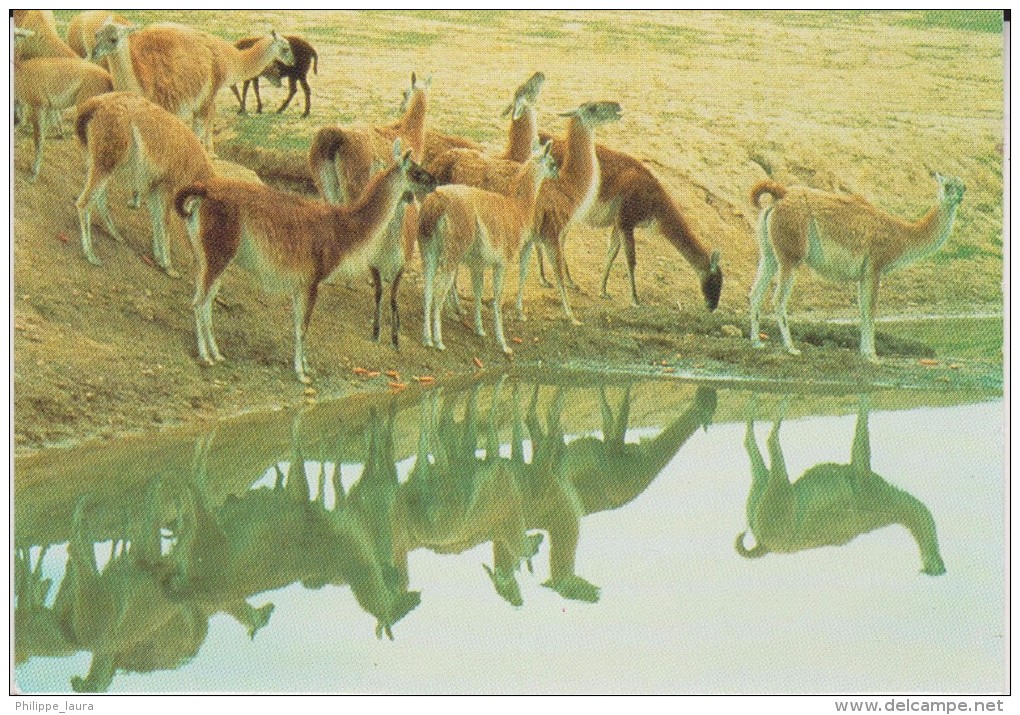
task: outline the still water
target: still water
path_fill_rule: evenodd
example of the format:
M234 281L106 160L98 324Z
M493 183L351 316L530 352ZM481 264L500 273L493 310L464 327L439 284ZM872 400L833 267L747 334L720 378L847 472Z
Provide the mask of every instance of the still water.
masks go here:
M866 395L782 394L668 381L593 383L591 378L546 378L543 383L504 377L245 417L194 435L167 435L33 455L15 463L15 681L23 692L657 692L680 693L988 692L1005 690L1003 408L1001 396L884 391Z

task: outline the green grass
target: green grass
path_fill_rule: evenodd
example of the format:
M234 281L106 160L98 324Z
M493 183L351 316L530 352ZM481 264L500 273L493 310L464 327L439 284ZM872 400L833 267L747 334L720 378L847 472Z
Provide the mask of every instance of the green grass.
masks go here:
M496 11L492 10L443 10L439 11L429 10L401 10L394 13L399 15L429 21L468 25L486 25L495 26L500 24L511 15L513 11L503 10ZM390 14L385 11L372 11L375 16Z
M330 26L310 26L303 29L303 33L310 38L320 38L329 42L356 47L368 47L385 49L418 48L428 47L440 41L439 33L408 31L357 32L349 28L343 30ZM366 23L362 26L373 25L377 23Z
M310 146L311 141L310 137L296 135L287 124L288 117L265 112L263 115L253 114L238 116L233 126L236 136L235 141L255 145L267 149L307 152Z
M451 131L454 135L469 139L481 144L485 144L496 140L497 137L502 136L502 132L479 126L472 126L468 127L451 127Z
M950 318L897 322L878 323L877 330L884 332L894 332L901 338L924 343L932 347L939 358L978 359L1002 363L1003 333L1003 319L997 318Z
M1003 16L1001 10L922 10L909 13L905 18L899 20L897 24L914 27L927 28L934 27L984 32L1003 33Z
M986 250L979 246L972 244L959 243L952 247L948 248L933 255L932 259L939 263L947 263L959 260L969 260L986 256L994 257L998 259L1002 258L1001 254Z
M846 10L797 10L793 11L743 11L752 22L752 17L772 20L786 26L821 27L866 21L870 22L877 21L881 24L929 29L934 28L999 33L1003 31L1002 10L928 10L906 11Z

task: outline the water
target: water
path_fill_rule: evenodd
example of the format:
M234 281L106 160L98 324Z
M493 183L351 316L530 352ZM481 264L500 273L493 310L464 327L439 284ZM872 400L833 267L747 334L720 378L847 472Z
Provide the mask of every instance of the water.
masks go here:
M1005 690L1003 405L999 396L886 391L869 395L788 395L706 387L679 381L616 382L596 388L589 378L534 381L495 379L242 418L198 435L168 435L29 457L16 463L16 682L24 692L108 691L113 692L669 692L673 693L988 692Z

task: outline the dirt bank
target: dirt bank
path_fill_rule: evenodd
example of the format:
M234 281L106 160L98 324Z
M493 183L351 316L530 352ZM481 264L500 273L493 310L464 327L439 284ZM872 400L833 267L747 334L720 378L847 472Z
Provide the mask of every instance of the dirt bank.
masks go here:
M241 157L245 146L268 144L263 160L249 160L268 182L283 175L264 164L292 165L317 127L336 121L387 121L410 69L447 66L452 52L469 71L455 79L450 72L436 72L430 125L499 146L502 142L500 112L512 87L538 67L549 76L539 121L554 132L562 126L555 113L597 95L621 100L625 115L601 140L644 159L670 189L698 232L722 249L726 278L720 310L710 315L703 307L692 269L652 230L638 232L638 286L644 305L633 309L624 301L625 269L619 261L611 274L612 301L597 297L606 233L582 227L571 233L566 254L582 291L570 297L583 326L574 329L564 321L554 292L531 283L525 296L530 321L509 323L517 367L622 370L667 376L741 377L808 382L1002 389L1001 362L942 353L925 341L900 338L894 326L879 324L880 365L867 364L856 356L856 327L824 325L822 317L854 315L855 292L803 273L794 296L794 335L805 350L796 360L781 352L774 335L767 350L753 351L747 339L746 299L757 259L747 187L768 172L783 181L856 191L905 216L918 216L934 196L925 166L961 175L969 188L952 242L942 254L892 275L883 285L882 312L1001 311L1001 41L980 32L883 24L872 18L794 24L788 15L767 16L755 26L727 13L629 14L599 30L600 15L535 15L546 34L528 34L523 14L476 20L436 15L343 15L344 22L380 32L419 28L397 45L370 33L360 46L314 13L276 13L277 30L308 34L320 51L320 74L313 78L313 114L237 118L230 94L220 96L217 126L222 154ZM289 300L265 295L241 273L229 272L214 322L228 364L206 369L196 363L188 250L177 225L174 258L187 278L172 280L151 266L149 215L128 209L123 181L111 189L110 204L127 242L116 245L97 229L100 269L82 260L74 201L83 184L84 162L74 138L50 141L38 183L25 182L32 140L17 135L14 160L14 364L15 442L18 452L198 421L310 399L291 370L292 338ZM492 339L480 339L451 320L443 355L420 345L421 276L415 262L401 290L403 349L370 343L371 291L367 279L325 289L315 312L308 347L319 401L364 390L387 390L391 377L358 377L352 368L399 372L402 382L426 375L440 379L506 365ZM572 52L573 24L579 21L598 37L615 38L617 63L591 74ZM193 13L157 18L150 11L138 19L186 21L233 37L236 27L257 22L251 13ZM876 104L889 110L862 111L855 71L868 69ZM496 71L491 49L510 35L525 48ZM753 71L766 65L752 49L769 41L771 79ZM958 75L937 74L959 60L967 65ZM636 74L640 67L668 68L672 74ZM797 92L813 76L812 98ZM687 44L658 42L660 31ZM595 43L586 51L601 57L608 49ZM799 80L775 69L803 72Z

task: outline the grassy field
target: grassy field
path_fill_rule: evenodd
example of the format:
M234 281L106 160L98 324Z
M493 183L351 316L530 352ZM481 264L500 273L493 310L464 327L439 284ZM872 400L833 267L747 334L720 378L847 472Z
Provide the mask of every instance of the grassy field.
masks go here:
M883 366L864 366L846 346L854 337L818 338L797 363L774 349L753 353L746 338L747 298L758 257L748 187L763 178L859 194L894 214L915 219L935 203L931 169L961 177L968 187L952 237L942 251L883 280L880 312L899 314L1001 312L1003 256L1003 44L998 13L931 11L887 12L604 12L124 11L136 22L180 21L232 39L270 30L305 36L320 53L310 118L302 119L300 93L287 113L241 116L229 91L219 96L215 138L223 153L255 145L298 163L319 126L393 121L411 72L433 77L427 126L501 148L507 126L500 114L517 84L538 69L548 76L538 109L541 127L557 134L564 129L559 113L596 98L620 101L624 119L602 130L598 141L641 158L659 177L705 242L722 249L725 283L718 313L705 315L693 271L654 229L638 231L638 287L645 306L630 309L623 299L626 271L620 260L610 276L612 302L596 297L607 232L580 227L571 231L566 255L582 291L571 298L584 327L573 331L561 321L553 293L532 285L525 296L534 320L509 330L524 341L517 360L530 365L599 360L605 366L625 368L667 361L686 373L737 372L768 378L822 375L853 380L912 382L918 355L942 354L931 331L904 333L878 325L888 341ZM150 244L147 215L126 210L127 190L119 185L110 195L115 219L129 239L123 246L97 238L106 266L96 270L81 258L73 200L81 189L84 161L74 138L50 142L38 184L24 182L32 141L21 134L15 140L14 229L16 439L24 448L199 419L303 399L289 369L291 334L288 301L264 296L242 275L229 275L225 292L234 305L216 316L219 339L232 363L208 372L195 365L190 280L172 281L143 263ZM419 346L420 275L413 264L402 292L405 350L398 356L366 340L370 287L359 284L326 292L314 317L309 349L320 394L340 395L366 386L349 384L351 365L395 367L412 374L464 372L478 356L488 365L502 360L492 345L453 325L449 351L442 357ZM795 338L803 341L827 317L855 317L856 290L824 281L802 271L791 303ZM948 340L977 361L971 376L1002 370L993 350L955 323ZM264 84L263 102L273 110L285 96ZM182 238L175 247L175 264L189 265ZM74 13L57 12L61 32ZM972 339L986 347L965 352Z

